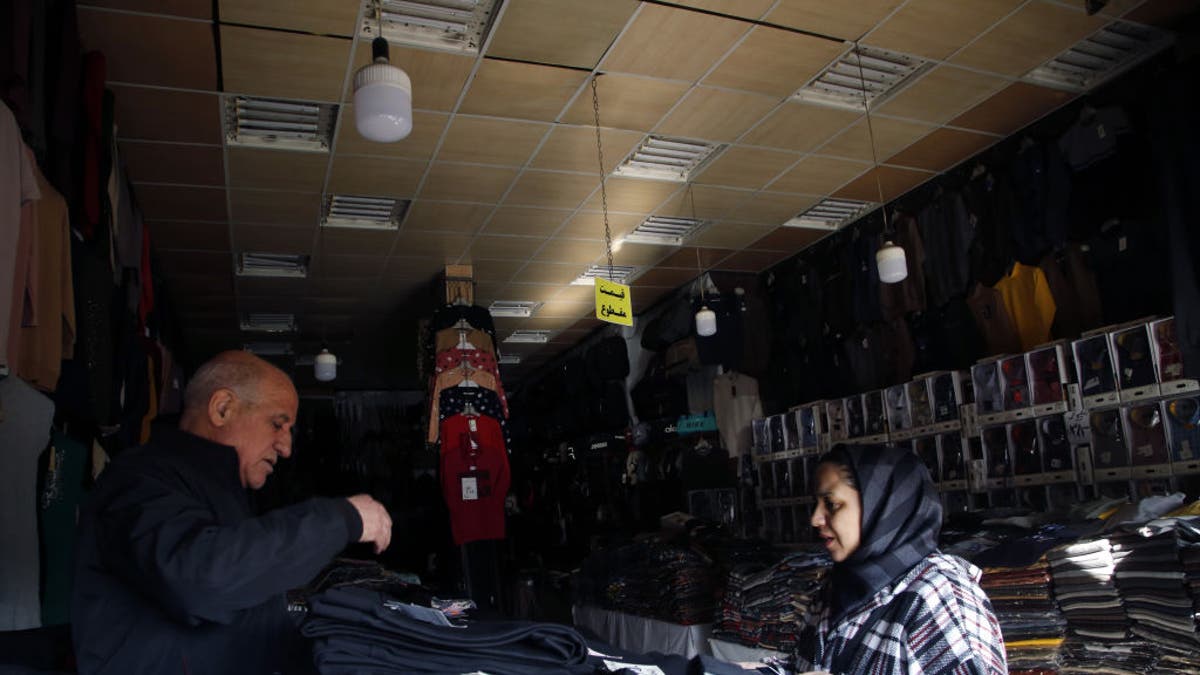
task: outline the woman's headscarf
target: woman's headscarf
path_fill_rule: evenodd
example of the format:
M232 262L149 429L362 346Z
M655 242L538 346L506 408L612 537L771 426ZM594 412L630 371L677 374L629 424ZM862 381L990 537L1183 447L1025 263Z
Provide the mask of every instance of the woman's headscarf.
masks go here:
M862 527L859 547L843 562L835 565L831 575L832 589L831 619L834 623L905 573L935 550L942 521L942 507L926 467L916 454L907 449L877 445L845 445L834 449L831 454L848 464L862 499Z

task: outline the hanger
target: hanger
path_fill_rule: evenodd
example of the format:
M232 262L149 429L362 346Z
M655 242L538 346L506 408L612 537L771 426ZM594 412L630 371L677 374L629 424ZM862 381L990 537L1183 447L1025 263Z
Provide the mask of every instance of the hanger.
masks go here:
M986 165L981 162L977 162L971 171L970 175L970 179L974 180L987 173L988 169Z

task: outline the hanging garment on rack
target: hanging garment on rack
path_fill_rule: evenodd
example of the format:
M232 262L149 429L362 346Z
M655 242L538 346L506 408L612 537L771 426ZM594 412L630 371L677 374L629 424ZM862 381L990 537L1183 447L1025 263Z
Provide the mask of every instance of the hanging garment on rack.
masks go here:
M1013 353L1021 351L1021 343L1020 338L998 291L982 284L976 284L975 288L967 298L967 303L982 335L989 355Z
M432 406L430 417L429 442L437 442L438 432L437 422L439 418L440 394L447 388L473 384L488 390L495 392L500 401L503 414L502 417L507 418L509 414L507 403L502 384L498 378L485 371L460 367L456 369L447 371L439 375L434 379L431 396Z
M455 326L460 321L465 321L472 328L486 332L495 340L495 331L493 319L486 308L475 305L467 305L447 304L437 310L430 322L430 329L435 332Z
M1053 327L1055 336L1061 338L1075 338L1083 332L1101 326L1101 301L1094 274L1087 266L1085 254L1079 244L1069 244L1062 250L1048 254L1038 265L1045 276L1057 309Z
M1056 143L1032 143L1013 158L1011 173L1016 206L1013 233L1016 259L1026 265L1036 265L1047 252L1061 246L1067 238L1068 213L1071 191L1070 174Z
M970 248L971 272L972 279L990 287L1002 278L1013 259L1012 229L1014 201L1009 183L1004 175L991 172L985 169L984 173L968 183L963 193L970 219L974 224L974 232Z
M998 291L1020 338L1022 349L1027 350L1035 346L1049 341L1051 337L1051 328L1056 312L1056 305L1044 274L1039 268L1019 263L1015 263L1011 272L993 287Z
M477 370L482 370L492 374L498 379L499 375L498 367L494 355L490 352L474 349L462 349L455 348L437 353L435 360L435 374L439 375L450 370L464 365Z
M925 255L924 262L925 284L928 307L938 308L952 297L962 293L967 289L970 278L969 257L968 253L973 237L971 222L961 195L957 192L945 191L918 214L918 222Z
M25 274L18 281L17 273L26 267L17 263L23 261L27 265L29 258L19 255L18 245L23 229L28 229L33 222L32 202L41 198L34 166L29 157L18 126L7 105L0 105L0 242L5 242L0 247L0 366L8 363L9 331L17 329L11 325L12 307L25 297Z
M503 539L505 535L505 519L504 504L510 482L509 466L502 430L498 421L486 416L453 415L441 423L442 445L440 454L443 495L449 510L453 537L456 545L484 539Z
M474 329L464 331L456 328L448 328L435 332L435 353L439 353L456 348L481 350L492 354L496 353L492 336L482 330Z
M442 390L438 398L437 417L438 424L455 415L466 414L472 411L476 414L484 415L497 420L501 427L507 447L511 444L511 440L501 402L496 392L483 388L450 387Z

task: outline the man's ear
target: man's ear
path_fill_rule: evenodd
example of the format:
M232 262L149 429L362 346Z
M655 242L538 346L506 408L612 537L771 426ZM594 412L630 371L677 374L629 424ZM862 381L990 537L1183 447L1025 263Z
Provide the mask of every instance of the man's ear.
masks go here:
M208 418L213 427L223 427L231 421L236 413L238 401L236 394L232 390L222 388L214 392L210 398L208 408Z

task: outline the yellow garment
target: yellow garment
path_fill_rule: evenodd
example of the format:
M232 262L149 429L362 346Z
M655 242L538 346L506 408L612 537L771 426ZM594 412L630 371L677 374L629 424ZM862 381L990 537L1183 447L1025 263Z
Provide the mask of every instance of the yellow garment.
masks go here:
M1162 517L1166 518L1189 517L1200 516L1200 500L1198 500L1180 507Z
M1005 644L1006 649L1034 648L1055 647L1059 647L1064 642L1064 638L1045 638L1043 639L1033 639L1014 641L1006 641Z
M1005 306L1016 327L1024 351L1051 340L1051 328L1057 308L1044 274L1040 268L1016 263L1010 273L999 281L994 288L998 291Z

